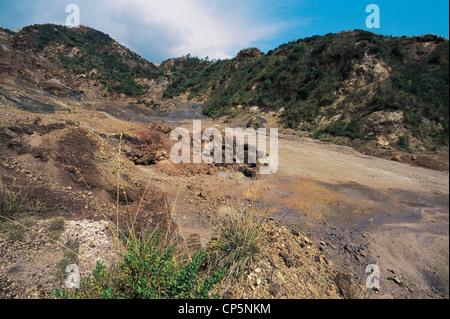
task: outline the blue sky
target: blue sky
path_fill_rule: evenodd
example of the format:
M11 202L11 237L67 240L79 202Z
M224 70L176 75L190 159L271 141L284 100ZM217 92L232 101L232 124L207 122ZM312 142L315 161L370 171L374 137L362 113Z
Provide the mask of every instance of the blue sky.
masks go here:
M234 57L241 48L257 47L265 52L287 42L314 35L318 35L356 29L365 29L376 33L394 36L432 34L449 37L449 2L445 0L422 1L418 0L325 0L321 1L305 0L287 0L283 1L269 0L0 0L0 26L12 29L19 29L24 26L39 23L49 23L64 24L68 15L65 11L67 5L73 3L79 6L81 24L103 31L121 43L152 62L160 62L168 58L181 56L189 53L202 58L219 59ZM371 3L380 6L380 29L367 29L365 22L368 15L365 8Z

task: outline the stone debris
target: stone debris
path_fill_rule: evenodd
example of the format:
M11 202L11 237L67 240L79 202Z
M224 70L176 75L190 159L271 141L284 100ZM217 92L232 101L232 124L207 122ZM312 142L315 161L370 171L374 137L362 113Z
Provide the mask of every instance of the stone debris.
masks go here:
M279 228L273 220L263 225L264 230L267 234L261 243L261 252L255 259L252 266L248 270L237 282L233 283L227 281L217 288L223 298L238 299L336 299L342 298L335 281L335 273L327 262L318 248L314 246L308 238L297 232L293 232L283 227Z
M106 221L100 221L84 220L82 221L67 221L65 224L65 230L59 240L60 245L64 245L68 242L74 242L78 244L78 256L80 271L82 275L86 275L92 271L98 261L106 265L109 265L115 261L118 251L117 244L111 238L111 224Z

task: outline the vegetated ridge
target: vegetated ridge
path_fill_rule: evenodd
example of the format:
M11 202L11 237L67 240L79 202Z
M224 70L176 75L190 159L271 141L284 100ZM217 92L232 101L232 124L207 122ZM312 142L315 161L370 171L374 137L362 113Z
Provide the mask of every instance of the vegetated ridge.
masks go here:
M44 76L38 83L52 93L58 92L54 88L61 84L89 97L113 99L130 98L147 107L154 107L161 100L183 95L203 103L203 114L216 118L223 117L230 119L250 111L256 112L251 124L275 123L281 127L310 132L312 137L331 136L333 141L344 142L350 140L375 141L379 147L415 151L448 149L449 97L449 43L447 39L433 35L410 37L383 36L360 30L311 37L285 44L265 54L254 48L242 50L234 59L209 61L190 56L164 61L159 67L141 58L103 33L87 27L75 28L46 24L26 27L16 33L2 28L2 38L16 51L11 53L14 57L23 53L31 53L33 61L28 72L34 73L44 65L49 65ZM9 60L2 51L2 59ZM47 63L38 62L44 58Z

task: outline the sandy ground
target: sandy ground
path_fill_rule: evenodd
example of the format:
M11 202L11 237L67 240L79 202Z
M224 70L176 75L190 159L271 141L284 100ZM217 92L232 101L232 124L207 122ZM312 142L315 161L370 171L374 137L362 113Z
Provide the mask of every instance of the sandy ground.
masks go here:
M304 203L313 201L314 205L307 205L300 209L295 209L298 201L285 200L286 206L298 212L306 212L306 219L297 218L306 222L313 238L332 242L338 252L327 247L329 252L341 267L353 267L363 283L366 276L365 268L370 262L380 266L381 292L377 294L370 293L371 297L397 298L411 297L415 298L448 297L449 277L449 207L448 203L449 183L448 172L440 172L363 155L347 147L298 138L280 138L280 169L276 176L267 178L278 180L287 179L288 189L293 194L287 194L288 199L294 197ZM339 244L350 246L351 253L346 249L339 251ZM343 258L342 253L354 258ZM342 241L332 239L343 237ZM294 217L294 224L299 222Z
M364 155L349 147L320 142L311 139L288 135L281 135L279 141L279 168L275 175L261 175L254 181L244 178L205 176L196 182L207 194L226 194L226 198L247 197L249 189L253 189L252 197L258 205L265 208L270 207L270 217L291 228L307 234L318 244L337 270L351 274L364 286L367 277L366 266L376 264L380 270L381 286L380 291L368 289L360 293L359 297L376 298L449 298L449 173L424 168ZM180 218L188 233L197 232L206 238L205 224L196 224L199 219L191 217L202 208L198 206L191 209L184 207ZM210 127L211 123L204 123L205 127Z
M291 229L306 234L331 262L337 271L351 275L364 286L367 275L365 271L368 265L375 264L380 268L381 288L377 292L370 289L363 290L358 297L377 298L449 298L449 173L424 168L364 155L350 148L290 135L279 135L279 168L275 175L259 175L253 179L246 178L239 172L214 170L211 174L192 174L187 177L169 173L177 168L168 160L149 166L135 166L132 162L124 160L130 181L139 183L144 186L149 182L157 191L165 194L169 206L184 235L199 234L204 245L210 235L210 220L215 208L228 204L245 205L253 200L255 206L267 211L268 217ZM69 120L92 132L96 136L101 134L105 136L144 128L146 124L123 121L123 113L116 115L93 111L76 114L54 114L47 117ZM34 116L9 109L7 119L11 124L25 117L32 121ZM54 182L67 193L66 186L71 185L75 191L79 187L69 180L58 180ZM115 156L106 158L100 163L113 172L115 167ZM204 128L224 123L203 120ZM39 135L34 134L26 140L37 142ZM26 162L30 155L24 154L19 159ZM101 144L107 149L106 141L97 137ZM146 115L137 111L137 116L141 118ZM193 126L188 120L183 126ZM42 170L50 164L42 164Z

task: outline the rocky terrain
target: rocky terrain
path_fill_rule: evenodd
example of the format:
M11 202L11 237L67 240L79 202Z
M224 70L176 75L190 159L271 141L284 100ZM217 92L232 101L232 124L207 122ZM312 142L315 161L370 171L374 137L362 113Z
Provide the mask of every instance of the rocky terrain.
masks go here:
M404 120L406 113L399 110L378 110L365 115L365 124L371 131L383 133L370 140L333 135L331 130L320 131L321 136L314 136L304 127L282 127L283 110L236 103L228 113L214 120L201 115L210 96L212 102L216 93L208 86L205 92L193 99L193 88L172 97L174 82L195 70L201 73L211 63L187 58L169 60L158 69L102 34L84 27L72 34L62 27L34 26L18 32L0 29L0 184L20 195L24 202L16 214L0 221L0 298L51 298L51 291L61 286L62 268L75 262L86 277L98 261L114 263L121 248L115 237L118 226L124 233L169 226L193 247L207 246L212 234L212 221L222 206L252 204L265 212L263 228L265 235L259 254L238 281L224 282L216 288L222 298L448 298L449 277L448 214L448 151L442 146L433 150L424 144L433 142L431 135L424 139L423 150L412 142L409 148L396 147L401 132L407 129ZM170 160L170 151L175 142L169 139L174 126L192 129L193 118L202 119L203 128L280 126L279 169L275 175L260 175L255 165L175 164ZM346 80L341 83L341 92L378 85L390 76L389 66L372 55L365 55L348 69ZM447 43L437 39L410 42L415 59L431 58L432 49ZM382 286L375 290L365 288L366 266L379 265ZM240 61L237 70L248 61L266 58L258 49L243 50L233 62ZM273 54L287 60L293 48L282 46ZM108 61L113 61L120 74L109 74ZM328 114L340 101L336 100L319 114ZM101 41L96 47L86 41L90 37ZM389 126L395 136L383 140ZM437 122L429 121L430 125L440 132ZM313 121L328 121L319 117Z

